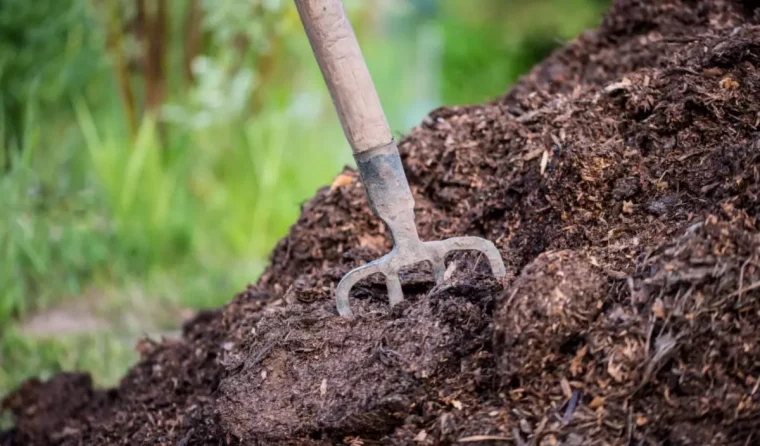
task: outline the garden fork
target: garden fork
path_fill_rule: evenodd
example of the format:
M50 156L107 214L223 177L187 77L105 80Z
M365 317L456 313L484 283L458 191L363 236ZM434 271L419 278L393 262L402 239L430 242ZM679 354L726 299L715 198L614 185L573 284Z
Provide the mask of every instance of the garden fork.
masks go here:
M346 317L352 316L348 293L357 282L375 273L382 273L385 277L391 307L404 299L398 272L404 267L426 261L431 263L436 282L442 283L445 273L444 257L448 252L456 250L476 250L485 254L495 277L506 277L505 266L498 250L492 242L478 237L459 237L438 241L422 242L418 235L415 222L413 197L404 171L399 153L353 30L340 0L295 0L300 17L330 93L346 137L350 145L372 210L389 228L394 243L392 251L379 259L350 271L339 283L336 290L336 302L339 315Z

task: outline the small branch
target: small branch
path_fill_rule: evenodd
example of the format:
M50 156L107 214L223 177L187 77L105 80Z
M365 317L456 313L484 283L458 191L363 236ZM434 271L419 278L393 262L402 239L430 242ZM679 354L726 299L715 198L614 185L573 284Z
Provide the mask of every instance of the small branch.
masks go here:
M729 297L732 297L744 294L744 293L760 288L760 281L758 281L746 287L740 289L730 294Z
M183 71L186 84L190 85L195 81L192 69L192 61L200 54L202 39L202 34L201 27L203 16L203 11L199 0L190 0L185 18L184 27L184 31L185 43L183 55Z
M486 441L509 441L510 438L502 436L486 435L478 435L474 436L464 437L458 440L459 443L468 443Z

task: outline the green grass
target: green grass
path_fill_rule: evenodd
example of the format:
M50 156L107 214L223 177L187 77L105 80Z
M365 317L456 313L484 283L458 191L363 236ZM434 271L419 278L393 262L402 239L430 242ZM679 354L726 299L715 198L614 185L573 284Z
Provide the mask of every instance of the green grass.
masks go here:
M127 336L119 337L110 332L97 332L89 334L46 339L35 339L10 330L0 345L0 358L15 366L0 374L0 389L8 389L16 386L20 380L25 379L27 373L32 372L41 379L47 379L59 371L86 370L92 373L98 386L115 385L124 373L124 365L134 362L137 356L131 347L134 342L133 338Z
M62 369L88 369L109 384L135 357L124 353L123 339L133 337L152 326L157 332L178 324L182 310L220 306L260 274L269 251L298 215L300 205L348 162L349 153L335 118L310 120L290 111L264 113L255 120L215 128L193 129L167 125L164 142L160 142L155 124L147 119L133 143L122 135L118 125L98 124L84 101L75 101L74 109L81 134L81 148L59 152L73 154L67 159L37 157L31 161L14 163L14 168L0 179L0 197L4 220L0 225L1 281L8 284L0 301L0 324L5 325L0 345L0 395L30 375L48 376ZM112 321L112 330L92 336L52 340L34 340L19 333L25 315L75 299L93 290L100 294L99 311L104 319ZM87 355L89 347L105 353Z

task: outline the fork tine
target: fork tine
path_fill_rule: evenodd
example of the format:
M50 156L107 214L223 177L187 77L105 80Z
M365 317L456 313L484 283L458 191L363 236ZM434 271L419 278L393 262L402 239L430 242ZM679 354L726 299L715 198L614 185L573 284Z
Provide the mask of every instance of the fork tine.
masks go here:
M389 299L390 307L392 307L404 300L403 293L401 283L398 274L395 272L385 272L386 283Z
M445 273L446 269L445 264L443 260L438 258L433 258L435 259L431 259L435 280L437 284L441 284L444 280Z
M375 273L382 273L385 277L390 306L392 307L404 300L402 287L398 274L399 260L406 254L399 254L398 250L394 248L392 252L381 258L365 265L354 269L345 275L336 288L336 304L339 314L344 317L354 316L349 303L349 294L354 285L361 280ZM476 250L482 252L488 260L493 275L498 278L506 277L505 266L498 250L492 242L478 237L456 237L440 241L423 242L424 248L432 265L435 278L437 283L442 283L445 273L445 265L443 260L448 252L460 250ZM416 263L414 258L403 258L410 264Z
M354 285L361 280L375 273L384 273L382 266L386 258L381 258L367 264L356 268L348 272L341 280L336 288L336 305L339 314L344 317L351 317L353 313L350 307L349 300L349 294ZM386 274L386 281L390 275ZM400 291L400 283L399 288Z
M492 274L496 277L500 278L506 276L506 270L503 261L499 252L495 245L490 241L479 237L467 236L450 238L440 241L436 241L425 243L430 246L428 247L442 257L447 253L451 251L464 250L476 250L482 252L488 260L491 268Z

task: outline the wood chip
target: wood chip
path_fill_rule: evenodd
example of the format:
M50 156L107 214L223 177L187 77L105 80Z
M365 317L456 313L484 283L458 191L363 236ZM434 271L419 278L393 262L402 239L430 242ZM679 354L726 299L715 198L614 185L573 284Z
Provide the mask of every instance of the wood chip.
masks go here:
M592 401L587 406L591 409L596 409L603 406L605 401L605 398L597 396L592 399Z
M341 187L351 184L353 177L352 175L344 174L340 174L335 178L330 187L331 192Z
M540 163L540 173L543 175L545 171L548 164L549 157L549 153L548 151L544 151Z
M534 149L523 155L523 160L525 161L529 161L538 158L544 151L545 153L545 149L541 147Z
M622 371L622 364L617 364L617 365L613 363L613 356L611 355L608 361L607 370L608 374L617 382L621 382L625 379L625 375Z
M382 235L364 234L359 237L359 245L364 248L368 247L370 248L379 249L383 247L385 243L385 239Z
M612 93L620 90L624 90L629 88L633 83L627 78L623 78L620 82L614 83L609 85L604 89L606 93Z
M741 85L735 80L729 76L727 76L722 79L721 80L719 84L722 89L727 90L731 90L738 89Z
M570 369L571 375L574 377L580 375L583 371L583 359L586 355L589 349L588 345L584 345L582 348L577 351L575 356L571 362Z

